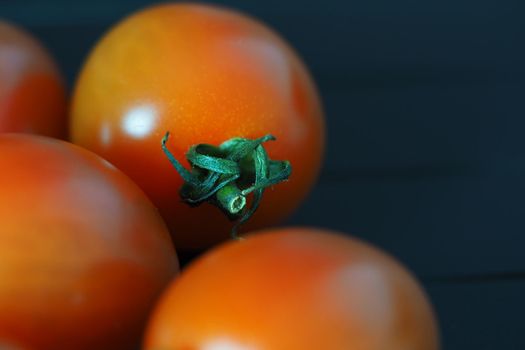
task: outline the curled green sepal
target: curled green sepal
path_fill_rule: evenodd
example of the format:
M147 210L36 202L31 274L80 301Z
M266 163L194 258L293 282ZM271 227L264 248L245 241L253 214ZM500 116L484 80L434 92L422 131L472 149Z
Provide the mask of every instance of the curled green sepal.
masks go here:
M183 179L184 183L179 192L183 201L192 206L196 206L206 202L216 205L232 220L236 220L231 233L233 238L238 238L237 233L240 226L247 221L256 212L266 188L287 180L291 173L291 162L271 160L263 146L264 142L276 140L274 136L268 135L253 140L244 138L233 138L217 146L203 144L193 145L185 155L191 166L191 170L186 169L171 153L166 144L171 133L167 132L162 140L162 149L175 169ZM247 207L248 195L252 195L251 206Z

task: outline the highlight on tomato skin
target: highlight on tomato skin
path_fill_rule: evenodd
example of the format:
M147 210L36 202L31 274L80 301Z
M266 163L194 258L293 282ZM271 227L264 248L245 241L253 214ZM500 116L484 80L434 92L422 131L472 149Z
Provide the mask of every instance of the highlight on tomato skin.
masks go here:
M143 350L208 349L257 349L290 350L320 349L333 350L345 349L360 350L439 350L440 346L438 327L433 309L424 291L411 273L392 257L378 249L357 239L326 230L307 228L283 228L267 230L246 235L246 239L227 243L216 247L194 262L167 288L154 310L145 335Z
M32 35L10 23L0 20L0 133L11 132L16 132L38 134L58 138L65 138L67 133L67 101L65 84L53 59L47 51Z
M141 338L146 321L151 309L162 290L178 273L179 268L176 254L168 231L158 212L143 192L126 176L102 158L75 145L46 137L18 134L0 134L0 186L2 193L0 200L0 342L22 349L54 350L135 349Z
M309 71L299 56L285 40L263 23L244 14L223 7L193 3L170 3L153 6L137 12L119 22L101 38L88 57L75 83L71 111L70 136L72 141L103 156L132 178L146 193L159 209L179 250L201 250L228 239L234 223L220 209L207 203L191 207L182 201L179 192L183 185L183 180L161 149L161 141L168 131L172 133L167 146L175 159L190 170L186 154L193 146L204 144L216 147L233 138L254 140L270 134L277 140L263 143L270 159L291 163L291 178L264 191L261 205L247 223L241 227L241 232L274 225L286 219L304 199L317 179L324 150L324 116L318 91Z

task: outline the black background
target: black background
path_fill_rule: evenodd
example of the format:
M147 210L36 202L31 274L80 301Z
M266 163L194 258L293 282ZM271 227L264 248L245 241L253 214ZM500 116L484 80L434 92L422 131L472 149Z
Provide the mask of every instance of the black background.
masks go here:
M520 0L485 1L481 0L369 0L363 1L231 0L215 2L242 10L261 19L279 31L299 52L310 67L323 96L328 126L328 149L324 168L318 186L289 223L328 227L354 234L383 248L400 259L422 280L437 310L441 326L444 349L525 349L525 137L525 67L525 7ZM136 0L88 1L0 1L0 16L24 26L44 42L57 59L71 85L87 53L99 37L117 20L149 2Z

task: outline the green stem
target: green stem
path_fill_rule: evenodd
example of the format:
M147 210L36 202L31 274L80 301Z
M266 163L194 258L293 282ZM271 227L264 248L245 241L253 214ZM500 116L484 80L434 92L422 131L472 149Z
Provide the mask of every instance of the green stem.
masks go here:
M234 184L230 184L217 191L216 196L218 202L222 208L232 215L238 214L240 212L245 208L246 204L246 197L242 194L240 189Z
M257 139L233 138L217 146L202 144L192 146L185 156L192 167L189 171L173 156L166 144L170 135L168 131L162 140L162 149L175 169L185 181L179 192L182 199L187 203L193 206L208 202L216 205L220 208L232 219L237 221L233 227L231 233L233 238L238 238L237 233L239 226L248 221L258 208L265 189L288 179L291 173L291 164L287 161L279 161L271 160L263 146L264 142L276 140L274 136L266 135ZM248 194L252 198L250 207L247 206L247 198Z

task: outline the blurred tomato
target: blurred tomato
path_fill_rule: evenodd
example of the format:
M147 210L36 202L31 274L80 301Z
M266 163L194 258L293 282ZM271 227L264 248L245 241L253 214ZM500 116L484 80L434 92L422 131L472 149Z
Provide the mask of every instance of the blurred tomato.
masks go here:
M388 255L360 241L322 231L303 228L290 228L264 232L216 248L190 266L167 290L154 311L147 333L144 349L151 350L160 349L167 350L186 349L199 350L212 349L333 350L435 350L439 348L438 333L433 311L422 289L408 271Z
M0 134L0 186L2 193L0 200L0 344L17 344L38 350L81 349L133 349L140 340L145 322L151 307L163 288L178 273L178 263L167 229L157 212L142 191L123 174L101 158L76 146L60 141L37 136Z
M314 84L304 64L284 40L260 22L234 11L213 6L193 4L167 4L153 7L137 13L118 24L98 43L85 64L75 87L72 109L71 134L73 141L105 157L135 180L152 199L167 222L179 250L203 248L227 238L233 224L216 208L206 204L193 209L181 202L178 192L183 182L161 150L160 141L168 130L172 135L168 145L177 159L187 165L185 154L192 145L204 143L218 145L234 137L257 138L271 133L278 139L264 144L271 158L290 161L293 169L290 180L267 191L257 213L247 225L246 229L268 226L277 223L289 215L304 198L318 175L324 144L324 120L319 97Z
M66 114L67 110L66 101L66 94L62 79L55 64L47 51L32 37L27 33L5 22L0 21L0 132L20 132L40 134L55 137L62 138L66 136Z

